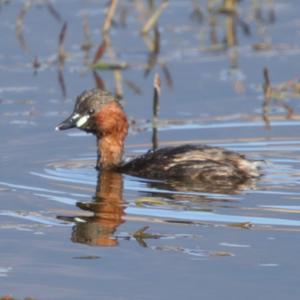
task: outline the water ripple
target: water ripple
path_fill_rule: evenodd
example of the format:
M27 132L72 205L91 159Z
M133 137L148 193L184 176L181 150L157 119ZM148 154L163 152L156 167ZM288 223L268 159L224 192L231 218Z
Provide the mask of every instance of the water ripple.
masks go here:
M159 181L155 181L123 175L124 188L124 198L127 203L125 210L126 215L136 217L157 218L177 221L223 223L244 223L248 222L255 225L291 226L300 227L300 221L287 218L285 214L298 214L300 210L298 203L287 201L295 201L300 198L300 193L296 187L299 183L298 164L298 148L300 141L294 140L253 140L240 142L214 143L220 146L241 151L248 150L257 157L264 158L262 153L267 154L267 163L263 169L264 175L258 183L247 189L238 191L234 194L210 193L212 192L184 189L179 189L166 185ZM97 173L88 162L91 157L84 156L80 163L76 160L63 162L53 163L40 171L31 171L29 175L50 181L56 188L45 188L29 185L21 185L1 181L0 185L15 191L29 191L38 198L56 202L74 207L77 202L84 198L91 199L94 195L93 191L97 183ZM55 225L61 225L60 222L50 219L42 215L22 214L16 212L2 211L0 214L17 218L22 218L39 223ZM251 209L252 216L245 216L244 211ZM285 202L284 206L280 204L281 200ZM254 202L248 199L257 198ZM297 122L285 122L288 124ZM63 188L59 184L64 183ZM85 192L81 193L83 188Z

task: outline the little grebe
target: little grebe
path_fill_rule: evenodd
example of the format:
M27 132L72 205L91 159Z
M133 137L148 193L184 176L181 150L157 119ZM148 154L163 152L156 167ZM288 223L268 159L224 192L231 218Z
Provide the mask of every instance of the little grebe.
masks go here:
M109 92L98 89L93 89L84 92L78 96L73 113L64 121L57 126L55 130L63 130L76 127L87 132L92 133L97 136L98 154L97 168L105 170L112 170L125 173L136 176L157 179L190 180L216 183L229 181L234 182L244 182L260 176L259 167L259 163L255 161L249 161L243 155L217 147L213 147L205 145L184 145L176 147L167 147L151 151L128 162L122 162L122 158L124 143L128 130L128 122L124 110L117 100Z

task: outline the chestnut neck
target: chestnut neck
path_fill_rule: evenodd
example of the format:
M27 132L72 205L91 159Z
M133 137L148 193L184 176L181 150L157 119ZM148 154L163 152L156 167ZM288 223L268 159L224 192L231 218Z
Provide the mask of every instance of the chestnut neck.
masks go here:
M97 167L101 169L108 170L114 169L120 165L122 161L123 152L124 146L124 142L127 135L128 129L128 123L127 118L122 108L119 103L113 101L106 104L96 116L96 122L98 130L97 136L98 158Z
M112 170L114 169L121 164L123 153L123 147L124 149L123 143L120 143L116 137L111 136L109 137L103 137L97 140L98 154L98 158L97 167L100 169L108 170Z

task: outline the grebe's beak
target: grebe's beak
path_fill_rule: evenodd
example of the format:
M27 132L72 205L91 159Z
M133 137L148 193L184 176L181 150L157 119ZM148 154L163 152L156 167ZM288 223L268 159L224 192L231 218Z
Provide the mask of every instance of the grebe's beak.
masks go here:
M57 131L69 129L77 127L77 128L81 128L85 125L88 120L90 116L88 115L81 115L78 113L73 113L72 115L58 125L56 126L55 130L57 130Z

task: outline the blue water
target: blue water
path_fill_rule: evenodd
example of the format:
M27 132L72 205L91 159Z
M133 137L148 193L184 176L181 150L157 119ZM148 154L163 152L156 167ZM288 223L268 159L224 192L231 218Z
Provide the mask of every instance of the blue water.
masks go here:
M0 32L2 39L0 54L0 235L1 241L0 296L9 294L19 299L30 297L41 299L200 299L299 299L299 244L300 207L299 92L283 92L279 98L271 101L269 109L269 129L263 120L262 69L268 66L272 85L278 89L289 81L297 82L300 66L299 21L296 1L239 2L238 17L250 26L251 35L244 34L241 25L236 24L237 46L221 50L217 47L225 39L230 21L226 15L216 15L216 45L211 44L213 16L207 12L207 1L199 1L203 17L202 24L190 19L196 1L171 1L159 20L160 51L153 69L145 76L149 54L149 44L138 34L148 15L146 1L120 1L114 25L110 33L111 45L102 60L127 62L130 67L121 73L99 70L97 79L88 67L102 39L100 30L104 17L106 4L101 1L0 1ZM102 80L106 89L114 92L118 89L123 92L123 104L131 123L125 154L127 158L147 151L152 145L152 82L155 71L161 75L162 90L158 124L159 146L203 142L240 152L254 159L263 161L262 178L228 192L204 189L198 186L174 184L123 175L111 178L104 194L97 190L98 175L95 169L96 153L94 137L78 131L56 132L54 127L71 112L77 95ZM63 66L57 63L58 39L64 21L68 22L64 45L67 57ZM91 49L86 54L82 50L85 17L90 29ZM253 44L273 42L270 50L254 51ZM120 26L120 17L127 14L126 27ZM290 119L283 104L287 105L294 111ZM255 18L255 2L262 11ZM24 25L16 36L16 23ZM276 20L271 20L273 7ZM166 66L172 80L166 76ZM39 62L35 71L33 63Z

